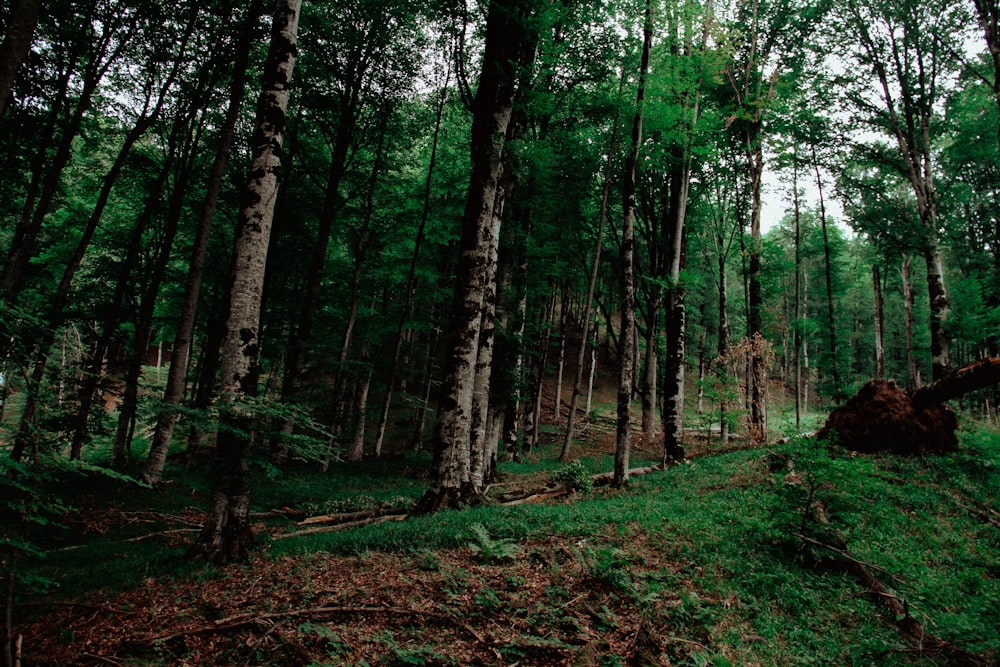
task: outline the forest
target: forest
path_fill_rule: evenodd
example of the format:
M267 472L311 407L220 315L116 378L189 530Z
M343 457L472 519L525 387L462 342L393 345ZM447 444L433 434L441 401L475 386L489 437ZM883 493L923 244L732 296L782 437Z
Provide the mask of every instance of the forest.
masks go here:
M0 566L4 592L1 664L536 665L995 665L1000 655L1000 185L1000 2L993 0L249 0L12 0L0 9L0 427Z

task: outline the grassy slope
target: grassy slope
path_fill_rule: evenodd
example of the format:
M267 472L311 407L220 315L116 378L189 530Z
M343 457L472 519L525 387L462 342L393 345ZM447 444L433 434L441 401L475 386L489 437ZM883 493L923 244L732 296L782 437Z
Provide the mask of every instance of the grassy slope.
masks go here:
M997 652L1000 640L1000 434L984 427L965 432L961 451L951 456L918 460L829 454L810 441L697 458L692 463L637 479L624 491L603 490L546 505L486 506L340 532L270 541L291 526L284 518L261 524L262 552L258 562L218 571L179 560L190 533L176 532L130 543L120 540L195 525L204 504L197 475L181 477L156 498L140 489L80 498L81 514L53 547L84 541L84 548L53 552L31 572L53 583L49 597L25 595L18 613L27 655L59 665L74 655L83 665L115 660L123 664L579 664L766 665L948 665L946 657L917 650L917 643L899 633L880 605L822 549L802 544L796 533L826 541L835 533L923 623L927 631L976 653ZM375 505L400 505L422 492L421 461L402 460L344 468L334 475L296 474L257 482L256 509L305 508L318 513ZM205 630L205 623L246 613L260 618L237 627L149 643L142 640L171 631ZM540 464L504 464L507 479L554 466L547 451ZM611 467L606 455L585 459L594 470ZM340 610L288 616L286 612L333 606Z

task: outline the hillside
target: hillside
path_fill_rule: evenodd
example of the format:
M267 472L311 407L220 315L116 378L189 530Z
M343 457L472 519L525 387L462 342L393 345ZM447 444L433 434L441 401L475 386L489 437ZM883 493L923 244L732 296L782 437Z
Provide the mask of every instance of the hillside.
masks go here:
M45 531L45 557L38 560L15 602L15 634L21 634L24 665L704 665L995 664L1000 644L1000 432L971 424L962 430L962 446L956 454L920 459L850 455L804 439L760 449L717 452L706 446L687 464L634 479L627 490L586 489L587 473L610 468L610 458L597 447L561 471L548 450L529 463L502 463L502 478L490 495L530 479L583 480L577 492L540 503L495 504L421 517L291 537L305 517L367 511L369 516L402 511L424 488L424 459L407 457L347 466L326 477L305 471L260 480L254 497L260 552L252 563L219 569L183 561L183 552L198 527L205 503L201 473L176 471L176 480L156 496L143 489L104 482L105 496L94 496L91 483L62 532Z

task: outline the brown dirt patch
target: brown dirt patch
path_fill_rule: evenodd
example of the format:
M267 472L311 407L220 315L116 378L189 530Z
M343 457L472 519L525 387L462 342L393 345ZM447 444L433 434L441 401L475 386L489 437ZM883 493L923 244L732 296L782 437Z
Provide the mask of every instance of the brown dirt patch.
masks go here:
M957 422L954 412L948 406L941 404L916 406L908 394L892 381L870 380L847 403L831 413L823 429L817 434L819 438L834 437L837 443L851 450L865 453L876 452L889 452L900 455L920 455L942 453L952 450L957 446L956 428Z

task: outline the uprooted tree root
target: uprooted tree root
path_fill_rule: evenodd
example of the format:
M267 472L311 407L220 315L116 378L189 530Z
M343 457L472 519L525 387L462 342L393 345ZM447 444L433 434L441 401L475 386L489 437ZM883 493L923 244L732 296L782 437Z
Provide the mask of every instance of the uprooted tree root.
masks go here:
M866 453L884 451L900 455L938 454L953 450L957 444L956 432L957 424L955 413L946 405L940 403L918 404L894 382L875 379L868 382L844 405L832 412L822 430L817 434L819 438L833 438L841 445L851 450Z
M834 438L846 448L860 452L883 451L901 455L941 454L952 450L957 446L957 421L954 411L944 403L974 391L1000 383L1000 357L991 357L971 363L920 389L907 393L893 382L877 379L869 381L843 406L833 412L818 436Z

